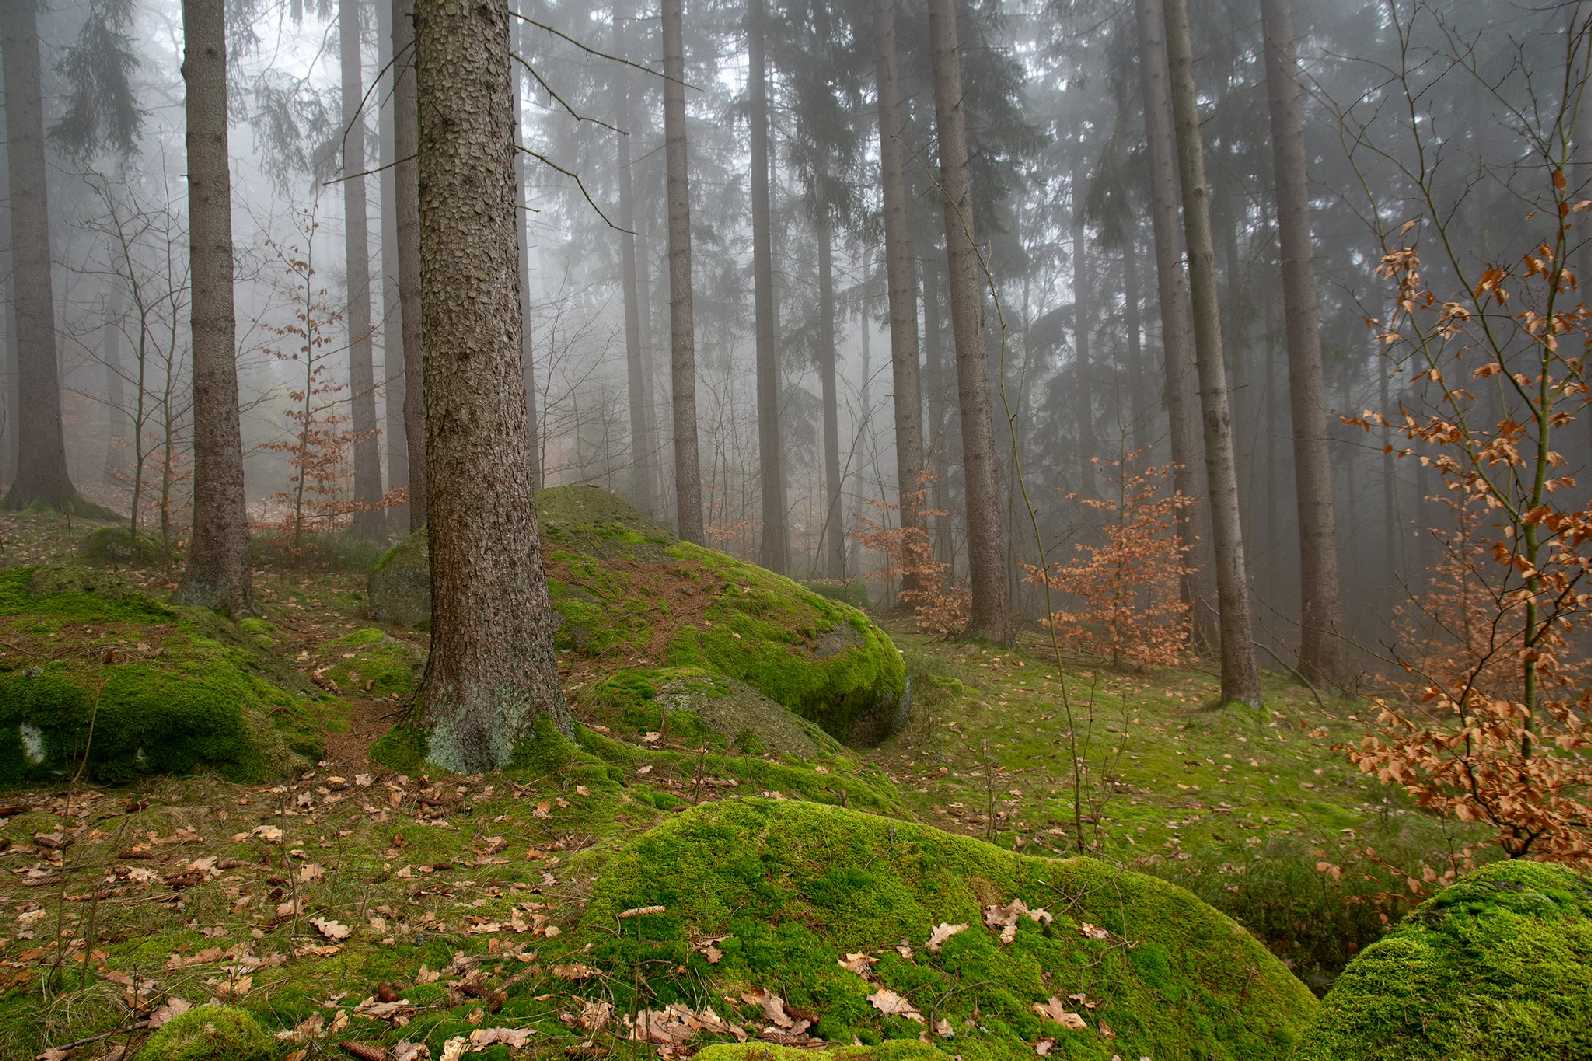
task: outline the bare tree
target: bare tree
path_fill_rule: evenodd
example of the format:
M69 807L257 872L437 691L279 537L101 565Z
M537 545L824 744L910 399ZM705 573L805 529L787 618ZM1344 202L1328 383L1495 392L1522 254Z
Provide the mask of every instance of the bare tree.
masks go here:
M184 59L182 71L186 86L187 145L192 306L195 474L192 536L178 598L236 616L253 612L252 582L247 557L248 538L235 349L234 269L228 148L226 22L223 6L210 0L183 0Z
M785 509L786 489L780 418L780 368L775 321L771 237L769 131L765 43L766 23L766 0L748 0L747 12L749 105L753 239L754 291L756 326L758 430L762 526L758 561L764 566L782 574L787 568L789 551Z
M984 343L983 266L976 240L955 0L929 0L929 17L950 299L962 436L972 601L970 633L996 641L1007 641L1011 633L1005 563L1004 533L998 492L988 365Z
M1343 618L1340 599L1333 484L1328 448L1325 389L1321 361L1320 316L1313 269L1303 124L1303 85L1299 82L1292 0L1261 0L1265 61L1275 174L1295 465L1302 594L1299 671L1309 681L1340 679L1343 662L1340 640Z
M468 772L502 767L538 719L549 719L567 733L569 721L553 651L554 622L530 486L530 447L521 359L522 313L519 274L517 149L514 136L508 0L462 5L452 0L417 0L416 21L423 330L428 342L425 371L432 612L431 655L418 702L430 731L427 757L445 767Z
M1261 701L1258 671L1255 662L1236 470L1234 456L1209 205L1210 195L1199 122L1187 0L1165 0L1164 13L1170 89L1182 191L1197 368L1204 425L1204 441L1211 509L1221 644L1221 695L1224 702L1236 701L1258 706Z
M697 419L695 335L693 313L690 199L681 18L681 0L661 0L664 59L664 103L669 260L672 409L678 532L682 538L700 544L705 542Z

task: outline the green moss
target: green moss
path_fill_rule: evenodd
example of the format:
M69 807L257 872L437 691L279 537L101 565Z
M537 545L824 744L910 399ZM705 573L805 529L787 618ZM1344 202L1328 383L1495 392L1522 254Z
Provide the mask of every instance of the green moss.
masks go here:
M430 622L430 602L429 550L427 532L422 528L402 539L379 557L370 568L367 590L371 618L402 626L423 627Z
M234 1007L212 1004L192 1009L169 1020L153 1035L135 1056L137 1061L212 1061L222 1057L232 1061L267 1061L275 1055L274 1045L269 1035L248 1012Z
M1180 888L1086 859L1060 861L1022 856L922 826L806 803L757 799L723 801L676 815L614 856L596 883L582 923L582 938L623 1004L669 1002L722 1005L722 997L750 988L778 990L789 1004L818 1014L813 1033L830 1042L915 1039L923 1026L897 1016L884 1017L867 999L876 988L838 962L858 951L876 956L873 979L905 997L924 1014L950 1021L954 1034L947 1047L966 1056L1015 1056L1048 1034L1073 1057L1125 1056L1251 1058L1285 1056L1316 1008L1310 992L1245 931ZM1098 1002L1087 1032L1064 1033L1034 1012L1034 1004L1076 993ZM1054 914L1053 924L1021 919L1010 945L982 925L984 907L1018 898ZM970 925L930 953L926 938L940 922ZM697 941L718 936L719 961L709 963ZM620 911L655 905L665 912L620 920ZM904 941L915 950L910 959L895 950ZM1114 1040L1096 1029L1101 1020L1114 1031Z
M273 532L252 537L249 544L250 560L254 566L304 572L337 572L360 573L368 571L384 554L385 543L361 536L347 529L332 531L307 531L296 545L291 536Z
M1423 904L1396 928L1350 963L1325 997L1319 1018L1293 1057L1303 1061L1331 1061L1510 1058L1516 1061L1592 1056L1592 880L1565 867L1506 860L1477 870Z
M424 765L427 745L427 734L423 729L409 724L399 724L391 728L372 744L367 754L372 761L402 773L418 773Z
M404 697L414 693L425 659L424 652L418 645L390 636L378 628L366 628L327 643L320 648L319 654L330 661L323 673L339 690L379 698Z
M47 631L71 624L138 623L159 623L176 619L177 611L133 589L109 574L71 565L0 569L0 617L24 618L32 629Z
M787 1047L755 1042L713 1045L694 1055L702 1061L813 1061L817 1059L833 1059L837 1061L910 1061L914 1059L943 1059L949 1056L929 1044L913 1040L892 1040L873 1046L840 1046L822 1050Z
M174 557L159 539L140 533L135 535L129 527L104 527L94 531L84 538L77 553L87 563L112 566L152 567L170 563Z
M871 604L870 593L867 583L858 577L848 579L808 579L801 582L804 587L823 597L843 603L861 610L867 610Z

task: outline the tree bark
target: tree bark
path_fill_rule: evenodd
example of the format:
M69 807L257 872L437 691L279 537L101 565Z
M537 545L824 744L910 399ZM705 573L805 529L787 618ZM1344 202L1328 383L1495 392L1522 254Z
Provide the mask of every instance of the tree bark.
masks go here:
M40 71L40 44L34 0L11 0L0 15L0 56L4 63L7 164L11 201L21 207L12 211L13 283L16 327L18 452L16 476L3 505L17 510L36 503L67 512L79 507L80 497L70 478L65 449L56 340L48 186Z
M670 296L671 402L678 534L684 539L701 545L705 542L703 520L696 398L696 364L694 340L690 198L681 15L681 0L661 0L664 71L665 134Z
M1154 455L1151 451L1156 434L1156 418L1147 388L1148 374L1145 366L1142 347L1141 297L1136 226L1130 225L1122 250L1123 258L1124 318L1130 413L1132 421L1129 434L1133 450L1141 455L1141 463L1154 464Z
M106 446L102 480L107 487L115 488L131 466L129 462L130 451L136 453L136 447L129 447L128 433L132 424L126 412L125 378L123 364L121 327L127 311L125 285L120 277L112 277L107 284L105 320L102 333L101 359L105 373Z
M817 217L819 317L817 359L823 409L823 443L825 475L826 509L823 523L825 543L824 574L833 579L845 578L845 521L839 451L838 401L836 371L837 360L833 276L832 220L826 204L819 203ZM865 312L861 323L865 331L870 325Z
M747 11L751 187L756 333L756 380L761 506L760 564L782 574L788 564L788 545L785 522L785 478L780 420L780 366L775 334L769 179L769 129L765 46L766 0L748 0Z
M964 469L972 603L970 634L1003 643L1012 636L1004 568L1005 552L994 448L988 360L985 353L982 288L985 281L976 238L956 18L956 0L929 0L929 19L952 324L955 343Z
M553 652L554 615L548 592L531 489L521 350L517 149L514 136L508 0L417 0L416 21L423 332L429 343L426 361L428 500L432 595L431 655L419 699L429 728L428 759L451 770L473 772L502 767L541 718L567 732L570 725Z
M1088 498L1097 494L1095 468L1092 459L1101 453L1095 433L1090 352L1090 331L1093 326L1088 255L1088 236L1085 221L1085 191L1086 173L1081 151L1073 164L1071 179L1071 222L1074 311L1074 380L1071 388L1078 450L1075 456L1080 490Z
M393 13L392 31L395 60L394 101L394 139L397 162L394 168L399 286L404 384L403 412L409 476L409 527L412 532L426 525L428 510L428 483L426 459L425 384L421 297L421 256L417 151L419 139L414 20L415 0L391 0Z
M1342 678L1343 658L1340 636L1343 625L1339 580L1333 486L1328 443L1325 388L1321 361L1320 314L1313 270L1303 125L1303 86L1299 83L1292 0L1261 0L1267 87L1273 146L1287 344L1301 572L1301 633L1298 668L1307 681L1332 682Z
M385 530L385 515L378 506L383 494L380 446L376 417L372 341L373 330L371 302L367 197L364 173L366 166L365 126L362 111L362 57L359 0L339 0L339 25L341 88L345 277L349 347L350 402L353 434L354 533L361 538L379 538Z
M1235 464L1209 211L1210 187L1206 177L1192 64L1191 36L1187 0L1165 0L1164 12L1170 88L1182 191L1197 369L1199 379L1212 524L1220 631L1221 695L1224 702L1237 701L1256 706L1261 702L1258 671L1255 662Z
M1215 597L1210 584L1211 561L1202 440L1197 426L1198 398L1195 386L1191 311L1187 278L1180 264L1182 249L1176 152L1161 0L1134 0L1140 48L1140 66L1150 173L1151 208L1170 444L1175 489L1195 502L1179 511L1176 527L1180 538L1190 545L1191 571L1182 583L1182 598L1190 607L1194 640L1199 646L1214 647L1217 642L1215 615L1208 603Z
M949 375L944 339L943 285L940 281L941 267L933 253L926 253L922 261L923 318L927 392L926 406L929 428L926 445L926 462L932 459L934 476L930 494L930 505L940 514L935 518L934 553L937 559L946 565L946 573L954 575L956 530L950 491L951 452L952 440L948 406Z
M641 301L635 232L636 226L630 131L635 125L632 107L630 68L618 63L611 63L610 70L614 123L621 131L616 136L616 177L619 195L619 235L624 312L630 439L630 495L637 508L650 516L655 513L656 449L642 350ZM631 16L626 4L616 1L613 8L613 54L625 54L621 22Z
M387 480L388 488L407 488L409 480L408 443L404 415L405 376L404 372L398 240L395 122L393 47L393 11L389 0L376 0L379 81L387 78L385 90L380 92L379 130L380 258L380 301L382 316L384 423L386 438ZM389 526L401 532L409 527L409 509L407 503L394 505L387 515Z
M226 30L223 6L210 0L182 0L185 53L182 70L186 88L193 392L193 526L186 568L176 596L184 602L206 606L234 617L254 611L247 552L248 538L235 345L234 274L228 141Z
M895 19L895 0L876 0L878 114L893 393L898 488L901 527L910 533L926 535L923 516L924 458L923 399L920 363L917 296L905 160L906 140L905 108L901 95ZM903 578L902 591L920 591L926 588L917 577Z

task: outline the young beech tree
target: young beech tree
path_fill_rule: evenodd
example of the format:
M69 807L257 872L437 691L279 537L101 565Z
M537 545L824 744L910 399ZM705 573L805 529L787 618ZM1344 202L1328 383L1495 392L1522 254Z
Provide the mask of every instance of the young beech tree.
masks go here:
M415 7L418 94L422 328L426 339L425 379L428 516L432 592L431 655L418 703L429 731L428 757L440 765L465 772L499 768L538 719L550 719L564 731L570 726L553 653L554 624L532 498L524 379L520 359L522 328L519 270L518 207L507 0L460 4L453 0L417 0Z

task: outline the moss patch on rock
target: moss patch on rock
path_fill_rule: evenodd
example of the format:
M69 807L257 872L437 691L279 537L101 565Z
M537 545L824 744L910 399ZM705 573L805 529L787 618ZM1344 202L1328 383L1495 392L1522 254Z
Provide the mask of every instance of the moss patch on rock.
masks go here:
M135 1056L135 1061L213 1061L222 1057L232 1061L268 1061L277 1053L271 1037L250 1013L235 1007L211 1004L191 1009L167 1021L145 1044Z
M721 553L680 541L612 495L591 487L571 486L543 490L536 497L553 604L561 619L555 642L561 651L598 669L614 664L697 671L733 679L850 743L872 743L901 726L909 704L909 687L903 658L888 636L855 607L823 597L793 581ZM425 535L417 533L390 549L371 570L369 584L371 616L398 625L420 625L429 619L429 573Z
M1429 900L1349 964L1324 999L1319 1018L1293 1056L1301 1061L1355 1061L1374 1058L1392 1061L1460 1061L1505 1057L1515 1061L1592 1056L1592 880L1565 867L1507 860L1477 870Z
M392 636L377 628L364 628L320 646L319 654L326 662L317 670L320 679L330 683L336 691L383 699L409 696L415 691L425 660L425 650L418 645Z
M0 570L0 633L15 650L0 660L0 784L56 781L84 767L89 778L117 784L145 774L179 774L210 768L234 780L261 780L281 776L320 752L324 718L337 706L320 700L291 670L262 650L256 637L206 610L168 606L105 574L79 567Z
M134 534L129 527L104 527L95 530L84 538L78 549L78 556L87 563L123 567L153 567L169 563L174 557L159 539L142 533Z
M800 801L727 800L682 813L646 833L609 861L594 886L580 932L620 1006L713 1006L729 1020L755 1021L755 1007L729 1012L724 1000L767 989L813 1019L810 1033L832 1044L917 1040L924 1029L949 1033L943 1047L966 1058L1031 1055L1037 1042L1054 1039L1053 1056L1104 1058L1123 1056L1235 1058L1285 1057L1311 1019L1317 1003L1306 987L1238 925L1174 885L1087 859L1053 860L1023 856L923 826ZM1013 914L1009 940L986 924L986 912L1016 900L1043 915ZM1071 1031L1052 1019L1063 1010L1080 1015L1085 1027ZM930 946L937 926L965 926ZM889 1002L897 995L921 1020Z

